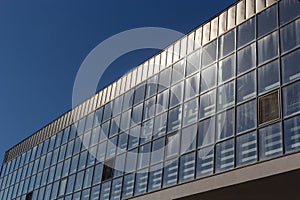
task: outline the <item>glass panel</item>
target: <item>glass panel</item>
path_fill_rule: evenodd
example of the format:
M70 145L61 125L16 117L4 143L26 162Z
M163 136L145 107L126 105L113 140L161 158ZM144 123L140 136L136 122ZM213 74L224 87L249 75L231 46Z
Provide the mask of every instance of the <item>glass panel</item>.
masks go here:
M283 89L283 110L284 116L286 116L297 113L300 111L300 89L299 91L300 86L300 82L296 82L296 83L290 85L284 88Z
M140 126L137 126L133 128L130 131L130 132L128 144L128 149L131 149L138 146L139 144L139 140L140 136L141 128Z
M128 198L132 196L133 196L134 182L134 174L129 174L125 176L124 177L123 185L122 194L122 198Z
M134 107L133 107L132 111L131 122L131 126L133 126L141 123L142 119L143 109L143 103L142 103L138 105Z
M234 131L235 119L234 120L235 114L234 109L232 109L225 112L221 113L217 115L217 124L216 139L219 140L224 139L230 137L234 135Z
M127 130L129 127L131 116L131 110L129 110L123 113L122 114L120 126L120 130L123 131Z
M164 157L165 138L163 138L153 141L152 145L151 160L151 164L155 164L162 161Z
M235 29L234 29L220 37L219 42L219 58L221 58L229 54L235 50L235 40L236 42L235 35Z
M123 105L122 110L124 111L128 109L128 108L132 106L133 102L133 98L134 90L130 90L126 92L124 96Z
M108 142L106 155L106 159L108 159L114 156L115 156L116 152L117 143L118 137L115 137L108 140Z
M125 163L126 154L125 153L117 156L116 157L115 162L114 177L117 177L123 175Z
M214 165L214 147L212 146L208 146L208 147L201 149L197 152L197 177L200 177L212 174L213 173Z
M145 90L146 84L142 83L141 85L137 86L134 90L134 105L138 104L139 103L144 100L145 94Z
M232 139L225 141L216 145L216 172L224 171L225 170L232 169L234 166L234 140Z
M267 91L271 90L277 87L279 87L280 83L279 76L279 64L278 60L258 68L258 87L259 93L263 93Z
M137 195L142 194L147 192L147 186L148 176L148 172L145 170L141 171L140 171L136 173L135 191L135 195Z
M181 103L182 103L183 97L184 82L181 82L176 85L172 87L171 86L170 99L170 104L169 106L170 108L175 106Z
M247 21L239 26L238 27L238 43L237 41L238 47L241 47L249 43L255 39L255 18L252 18Z
M125 171L126 172L130 172L135 170L136 169L137 159L138 149L137 148L130 151L127 152L126 160Z
M162 164L160 164L150 168L149 181L148 187L148 191L151 191L156 190L161 188L162 182L162 168L163 168Z
M164 90L164 89L169 87L170 85L171 77L172 71L171 73L172 68L169 68L165 70L161 72L160 71L159 78L158 92Z
M146 121L143 123L141 128L142 130L140 138L140 144L144 144L146 142L150 141L152 137L153 131L153 126L154 120L152 119L147 121Z
M180 134L180 132L175 132L173 133L172 133L167 136L166 147L166 158L170 158L170 157L178 155L179 151Z
M154 127L153 134L154 138L157 138L165 134L166 133L167 117L167 113L164 113L160 115L155 117L154 123Z
M115 116L119 114L121 112L122 108L123 99L123 95L119 97L114 100L113 112L113 116Z
M183 126L190 124L197 121L198 113L198 104L199 98L196 98L190 101L185 103L183 107Z
M100 189L100 185L99 185L92 187L91 194L91 200L98 200L99 199L99 195L101 190Z
M226 81L234 77L235 75L235 67L236 69L235 62L236 58L235 54L226 58L219 62L219 69L218 74L219 74L218 78L218 82L221 83Z
M112 136L118 133L119 131L120 123L120 119L121 119L120 115L116 117L111 120L110 127L110 131L109 135L110 134L109 136Z
M164 170L164 174L163 187L166 187L174 185L177 183L178 175L178 159L172 159L174 160L167 161L165 164Z
M299 19L294 22L282 28L280 33L281 45L281 53L283 53L292 49L300 45L300 36L299 38L300 32L300 19Z
M104 160L106 152L106 146L107 142L106 141L98 145L97 157L98 161L99 162L105 161Z
M253 132L237 137L236 143L237 147L236 152L236 160L237 166L241 166L244 165L257 161L257 139L256 132Z
M181 150L181 155L185 153L195 149L196 145L197 131L197 124L193 124L195 125L192 125L183 129L182 128L181 137L181 146L180 144Z
M278 33L277 31L263 38L258 41L257 50L258 48L258 63L261 64L271 59L275 58L278 54L279 49L278 44Z
M106 104L104 108L103 119L104 122L110 118L111 118L112 110L112 102L111 102L107 104Z
M201 50L197 50L197 51L187 57L186 75L187 76L188 76L199 70L201 66L200 65L200 57L201 59L200 54Z
M215 140L215 118L213 117L211 118L209 118L203 121L199 122L198 129L198 147L207 146L205 145L212 144Z
M163 92L157 95L156 111L156 114L158 114L168 109L169 97L169 91L168 89Z
M199 81L200 83L199 76L200 76L198 72L197 74L196 74L190 78L186 79L185 84L185 97L184 99L186 100L192 97L193 97L199 93Z
M217 107L218 111L219 111L232 106L235 104L235 86L234 81L231 81L231 82L224 84L226 85L219 86L218 91L217 101L218 101Z
M104 183L103 182L100 195L100 199L103 200L109 200L110 196L111 182L112 181L109 181Z
M193 180L195 176L195 152L193 152L188 154L187 154L180 157L180 164L179 181L180 183L185 182L191 180Z
M238 50L237 59L237 73L239 74L244 72L256 66L256 48L255 43L254 43L250 45L239 51Z
M149 79L148 79L147 83L146 92L146 98L149 97L153 96L156 93L158 84L157 85L158 81L158 77L157 75L153 77Z
M236 122L237 133L243 132L252 128L255 128L256 126L256 110L257 110L256 106L256 102L257 101L253 100L237 107L237 111Z
M241 102L251 98L255 96L256 94L256 75L255 71L253 71L237 79L237 102Z
M181 124L182 108L183 107L179 106L169 111L168 116L168 127L167 125L168 129L168 132L172 132L180 128Z
M138 164L137 169L141 169L149 165L150 159L151 146L150 143L147 144L139 147L138 162Z
M85 171L80 171L82 172L77 173L75 184L74 192L75 191L77 191L81 189L82 187L84 172Z
M293 19L297 18L300 14L300 4L298 0L283 0L285 1L280 1L279 5L280 15L280 24L283 24Z
M201 92L205 91L215 86L216 86L217 79L216 70L217 69L216 65L214 65L206 69L201 72Z
M293 80L298 79L299 79L300 75L300 69L299 65L300 61L300 50L298 50L296 51L291 53L283 57L282 58L282 77L283 83L287 83Z
M200 119L211 115L215 113L216 105L215 106L216 98L216 93L214 89L213 91L212 91L201 96L200 97L200 108L199 113Z
M113 180L112 185L111 191L111 195L110 199L114 200L121 199L122 185L122 176L121 178L115 179Z
M103 107L100 108L95 111L94 124L94 126L96 126L100 124L102 120L103 111Z
M258 37L262 36L270 32L276 28L277 26L277 5L273 6L272 7L265 10L259 14L258 14L257 18L258 22Z
M264 159L274 157L282 154L282 135L280 123L277 123L261 129L259 131L259 157L260 159Z
M185 59L182 60L178 62L173 65L172 75L172 79L171 84L177 83L178 82L182 80L183 80L184 76L185 63L186 63Z
M269 94L266 96L259 98L259 117L259 124L265 123L275 119L277 119L280 117L279 104L279 94L277 90L275 93Z
M145 101L144 106L143 116L143 120L149 119L150 118L154 116L155 112L156 96L153 97Z
M299 150L300 146L300 116L299 116L292 118L285 121L284 124L284 134L285 148L286 152L290 152L294 151Z
M217 40L214 40L204 47L203 46L202 59L202 67L208 66L209 65L215 61L216 61L217 55Z

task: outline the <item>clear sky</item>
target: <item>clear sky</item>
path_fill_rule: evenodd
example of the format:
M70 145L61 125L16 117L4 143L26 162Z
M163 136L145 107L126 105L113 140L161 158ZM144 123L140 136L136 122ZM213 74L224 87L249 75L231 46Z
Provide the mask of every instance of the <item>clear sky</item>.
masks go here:
M129 29L141 27L161 27L173 29L186 34L236 1L235 0L215 1L191 0L180 1L176 0L122 0L97 0L0 0L0 7L0 132L0 157L1 163L5 151L27 137L70 109L72 105L72 89L76 73L88 53L102 41L115 34ZM157 50L149 49L136 51L122 56L110 66L99 83L100 88L115 80L127 71L153 55Z

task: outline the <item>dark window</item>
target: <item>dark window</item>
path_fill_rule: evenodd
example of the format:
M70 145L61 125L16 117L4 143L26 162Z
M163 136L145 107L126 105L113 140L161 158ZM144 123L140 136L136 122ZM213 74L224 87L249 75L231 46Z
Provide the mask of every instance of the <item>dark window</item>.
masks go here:
M279 118L279 104L278 91L276 91L276 92L260 98L259 101L259 124L265 123L275 119Z
M106 161L104 164L102 176L102 181L107 181L105 180L111 179L113 178L114 172L115 159L111 159L111 160Z
M29 192L31 193L26 194L26 196L25 200L31 200L33 195L33 192Z
M299 16L300 12L299 13L300 8L300 4L299 0L283 0L285 1L280 1L279 5L280 17L280 23L281 25L293 19L294 19Z

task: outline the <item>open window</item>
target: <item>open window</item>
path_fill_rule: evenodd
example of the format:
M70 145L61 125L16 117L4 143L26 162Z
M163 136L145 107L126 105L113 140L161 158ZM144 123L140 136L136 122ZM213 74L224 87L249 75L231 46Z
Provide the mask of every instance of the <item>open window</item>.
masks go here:
M113 178L114 174L115 162L115 158L114 158L112 159L111 159L105 162L104 164L102 176L102 181L105 181Z
M26 194L26 196L25 200L32 200L33 192L30 192Z

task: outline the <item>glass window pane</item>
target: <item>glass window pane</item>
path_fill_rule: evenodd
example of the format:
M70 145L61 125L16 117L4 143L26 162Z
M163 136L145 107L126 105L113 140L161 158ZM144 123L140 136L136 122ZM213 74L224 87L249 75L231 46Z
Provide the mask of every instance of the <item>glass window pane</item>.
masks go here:
M157 95L156 111L156 114L162 113L164 111L168 109L169 99L169 89L168 89L163 92Z
M216 172L224 171L225 170L232 169L234 166L234 140L232 139L225 141L216 145Z
M277 156L282 154L282 135L280 123L277 123L264 128L263 128L259 130L259 156L260 160Z
M119 97L114 100L113 112L113 116L115 116L119 114L121 112L122 108L123 99L123 95Z
M271 59L275 58L278 54L279 49L278 44L278 33L277 31L259 40L257 45L258 53L258 64L261 64Z
M108 181L108 182L103 183L101 188L100 199L103 200L109 200L110 196L111 182L112 181Z
M193 152L188 154L187 154L180 157L180 164L179 181L180 183L185 182L191 180L193 180L195 176L195 152Z
M113 180L112 185L111 191L111 195L110 199L114 199L113 200L115 199L118 200L116 199L121 199L122 185L122 176L121 178L115 179Z
M178 175L178 160L177 158L166 162L165 165L164 170L164 174L163 187L166 187L174 185L177 183Z
M133 126L141 123L142 119L143 109L143 103L142 103L138 105L134 107L133 107L132 111L131 122L131 126Z
M199 98L196 98L190 101L185 103L183 107L183 126L190 124L197 121L198 113L198 104Z
M162 164L160 164L150 168L149 181L148 187L148 191L151 191L156 190L161 188L162 182L162 168L163 168Z
M177 83L178 82L182 80L183 80L184 76L184 72L186 60L184 59L178 62L173 65L172 75L172 79L171 84Z
M279 100L279 94L277 90L275 93L267 94L269 95L265 96L259 98L259 117L259 124L265 123L279 118L280 116L279 105L280 107Z
M240 133L250 129L256 127L256 109L257 111L256 104L256 100L253 100L237 107L236 125L237 133Z
M237 73L239 74L249 70L250 69L256 66L256 48L255 43L254 43L250 45L239 51L238 50L237 59Z
M198 50L187 57L186 75L187 76L191 75L192 74L200 69L200 57L201 59L200 54L201 50L200 49Z
M237 101L238 103L244 101L253 97L256 95L256 75L255 71L253 71L237 79Z
M144 100L145 94L145 89L146 85L147 84L143 83L141 84L134 89L134 100L133 102L135 106L137 104Z
M133 103L133 100L134 90L130 90L126 92L124 96L123 104L122 109L124 111L131 107Z
M299 19L282 28L280 33L281 45L281 53L283 53L292 49L300 45L300 36L299 38L300 32L300 19Z
M179 106L169 111L168 116L168 132L172 132L180 128L181 126L182 109L182 106Z
M229 82L221 86L219 86L218 91L217 101L218 101L217 107L218 111L219 111L232 106L235 104L235 86L234 81Z
M285 1L280 1L279 5L280 17L280 24L283 24L293 19L297 18L300 14L300 4L298 0L283 0Z
M241 166L244 165L257 161L257 139L256 132L250 132L252 133L245 134L241 136L237 137L236 143L237 141L236 148L236 160L237 166Z
M185 91L185 97L184 99L186 100L197 95L199 92L199 81L200 83L199 77L200 77L199 73L198 73L193 76L187 79L186 78L185 84L185 88L184 93Z
M202 67L205 67L211 64L215 61L216 61L217 55L217 40L215 40L211 42L207 45L203 47L202 56Z
M263 93L267 91L271 90L277 87L279 87L280 83L279 76L279 64L278 60L275 61L270 63L259 68L258 69L258 87L259 93Z
M81 189L82 187L83 179L84 175L84 171L80 171L82 172L77 173L75 184L74 191L77 191Z
M255 39L255 18L252 18L250 19L239 26L238 27L238 47L244 46L245 45L249 43Z
M116 117L111 120L110 127L110 135L108 136L112 136L118 133L119 131L120 123L120 119L121 119L120 115Z
M175 106L181 103L182 103L183 97L184 82L181 82L175 85L176 86L171 87L170 96L170 102L169 106L170 108Z
M129 126L131 119L131 110L129 110L127 111L123 113L122 113L120 126L120 130L123 131L127 130L129 127Z
M284 88L283 89L283 112L284 116L286 116L297 113L300 111L300 89L299 91L300 86L300 82L296 82Z
M300 69L299 65L300 61L300 50L298 50L296 51L291 53L283 57L282 58L282 77L283 83L287 83L293 80L298 79L299 79L300 75Z
M95 111L94 124L94 126L96 126L100 124L102 120L103 111L103 107L100 108Z
M208 146L208 147L201 149L197 152L197 177L200 177L212 174L213 173L214 165L214 147L212 146Z
M123 154L116 156L114 170L114 177L117 177L123 175L124 171L125 162L126 154L125 152L124 154Z
M147 144L139 147L138 162L138 164L137 169L141 169L148 166L150 161L150 157L151 147L150 143Z
M171 77L172 71L171 73L172 68L169 68L165 70L161 72L160 71L159 78L158 92L164 90L164 89L169 87L170 85Z
M286 120L285 119L284 126L284 134L285 148L286 152L290 152L294 151L299 150L300 146L300 116L296 116L296 117Z
M178 155L179 151L180 134L180 132L173 132L175 133L168 134L166 144L166 158L170 158L170 157Z
M180 144L181 150L181 155L187 152L194 150L196 146L197 130L197 124L193 124L195 125L192 125L183 129L182 128L181 137L181 146Z
M148 175L148 171L146 170L142 170L144 171L140 171L136 173L135 189L135 193L134 194L136 195L143 194L147 192L147 187Z
M265 10L259 14L258 14L257 18L258 22L258 37L262 36L270 32L276 28L277 26L277 5L275 5Z
M214 89L213 91L212 91L201 96L200 97L200 108L199 113L200 119L206 117L207 117L215 113L216 105L216 93Z
M219 62L219 69L218 74L219 74L218 78L218 82L221 83L226 81L234 77L235 75L235 67L236 69L235 62L236 58L235 54L224 59Z
M108 159L114 156L115 156L116 152L117 143L118 137L115 137L110 139L109 138L107 146L106 159Z
M153 141L152 145L151 160L151 164L155 164L161 162L164 158L164 151L165 143L165 139L163 136L163 138Z
M158 81L158 77L157 75L153 77L149 79L148 79L147 83L146 92L146 98L149 97L153 96L156 93L158 84L157 85Z
M235 35L235 29L234 29L220 37L219 42L219 58L221 58L229 54L235 50L235 40L236 42Z
M216 86L217 77L216 73L217 67L216 69L216 65L214 65L206 69L201 72L201 92L205 91L215 86Z
M219 140L224 139L230 137L234 135L234 131L235 119L234 120L235 114L234 109L232 109L225 112L221 113L217 115L217 124L216 139Z
M203 121L199 122L198 129L198 147L207 146L205 145L212 144L215 140L215 118L213 117L211 118L209 118Z
M140 126L135 126L137 127L132 128L130 131L128 143L128 149L131 149L138 146L139 144L139 140L140 136L141 128Z
M141 131L140 142L140 144L144 144L146 142L150 141L152 137L152 134L156 133L153 131L153 127L154 121L155 120L151 119L150 120L143 122L141 129L142 133ZM162 133L163 132L163 130L160 134L163 134L165 133ZM165 128L164 131L165 132ZM155 138L155 135L154 136Z
M125 171L126 172L130 172L135 170L136 169L137 159L138 149L137 148L130 151L127 152L126 160Z
M111 118L112 110L112 102L109 102L111 103L106 104L104 108L103 118L103 122L104 122L110 118Z
M144 106L143 116L143 120L149 119L150 118L154 116L155 112L156 96L153 97L145 101Z
M134 182L134 175L136 174L129 174L125 176L124 175L123 185L122 194L122 198L128 198L133 196Z

